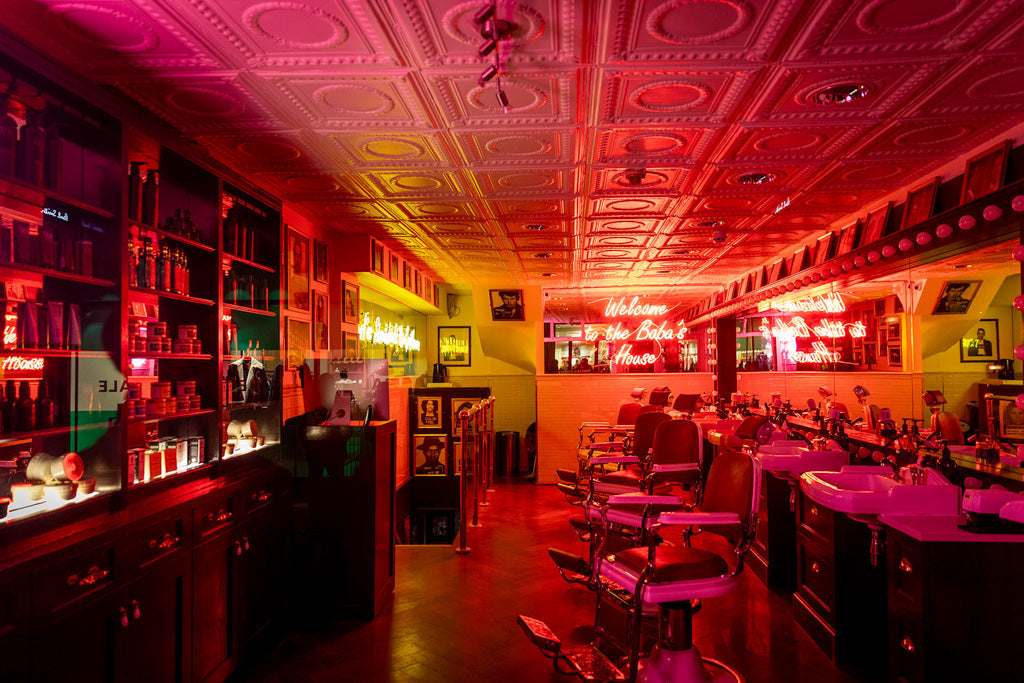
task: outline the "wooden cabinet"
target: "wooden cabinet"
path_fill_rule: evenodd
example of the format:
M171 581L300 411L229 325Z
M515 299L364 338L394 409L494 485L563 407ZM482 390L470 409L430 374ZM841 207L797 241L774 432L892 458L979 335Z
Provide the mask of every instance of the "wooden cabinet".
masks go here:
M791 507L791 495L795 495L792 490L790 481L766 473L762 478L762 485L759 498L758 524L750 562L753 571L768 587L792 591L796 585L796 516Z
M889 530L887 553L890 679L902 683L922 683L940 680L1024 681L1024 661L1013 654L1024 639L1024 625L1020 621L1024 600L1020 596L1020 567L1024 566L1024 544L1009 542L921 542L899 531Z
M796 546L797 589L794 595L794 615L798 623L836 663L867 670L883 666L886 643L886 590L884 565L872 566L870 556L872 537L867 525L818 504L798 490Z

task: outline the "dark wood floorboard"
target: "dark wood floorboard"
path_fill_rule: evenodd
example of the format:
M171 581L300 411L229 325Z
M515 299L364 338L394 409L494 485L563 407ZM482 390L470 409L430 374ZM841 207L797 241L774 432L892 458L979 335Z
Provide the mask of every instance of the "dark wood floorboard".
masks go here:
M479 528L469 528L469 555L457 555L451 546L398 546L394 597L379 616L370 622L337 620L312 624L308 617L291 619L290 633L236 674L234 681L265 682L373 681L485 682L577 680L558 675L518 628L515 618L520 612L546 621L567 645L588 642L595 600L589 590L563 582L545 551L550 545L580 552L583 548L566 522L571 510L555 487L506 478L497 482L490 507L481 509ZM723 597L707 600L694 618L695 641L703 655L723 660L740 671L750 683L875 683L875 679L837 668L793 621L791 596L768 590L749 569L742 574L737 589Z

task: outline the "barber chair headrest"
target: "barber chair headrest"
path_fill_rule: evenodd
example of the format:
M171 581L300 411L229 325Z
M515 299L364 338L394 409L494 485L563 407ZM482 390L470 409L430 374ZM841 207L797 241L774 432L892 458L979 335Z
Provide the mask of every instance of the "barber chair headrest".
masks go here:
M943 404L947 402L941 391L937 390L932 390L923 392L922 398L928 407L932 407Z
M654 388L651 390L648 402L650 405L663 406L667 406L670 404L671 390L666 386L660 386Z
M821 398L825 399L833 396L833 392L824 386L819 386L817 392Z
M637 401L642 400L646 392L646 388L635 388L630 392L630 396Z
M859 399L863 399L870 395L867 389L860 385L853 386L853 392L855 396Z

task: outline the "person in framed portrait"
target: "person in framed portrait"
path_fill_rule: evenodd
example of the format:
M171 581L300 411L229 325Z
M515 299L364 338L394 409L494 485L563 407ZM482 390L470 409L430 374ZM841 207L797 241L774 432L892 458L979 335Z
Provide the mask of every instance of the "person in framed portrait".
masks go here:
M423 399L420 405L420 426L424 428L429 427L437 427L440 423L439 403L437 399Z
M986 333L983 328L977 328L975 338L965 342L967 346L967 355L973 357L990 357L992 354L992 342L984 337Z
M492 320L524 320L522 304L520 298L520 292L516 290L500 290L498 294L502 303L492 308Z
M415 468L416 475L444 475L446 471L445 463L441 459L445 443L437 437L433 436L428 436L423 442L416 446L416 449L421 451L424 456L424 462Z
M941 296L935 309L934 313L965 313L971 302L971 299L964 296L967 291L970 287L970 283L955 283L949 284Z

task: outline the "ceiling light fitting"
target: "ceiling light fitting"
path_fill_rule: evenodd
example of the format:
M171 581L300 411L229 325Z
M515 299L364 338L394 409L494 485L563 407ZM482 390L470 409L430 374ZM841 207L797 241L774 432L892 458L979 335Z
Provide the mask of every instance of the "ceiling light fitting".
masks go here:
M543 230L547 227L542 224L529 224L524 226L526 230L534 230L536 231Z
M543 259L549 258L550 257L550 253L542 252L534 254L534 258Z
M869 86L864 84L842 84L820 90L811 95L811 101L816 104L824 106L829 106L841 104L847 104L859 99L866 97L871 91Z
M502 108L505 114L507 114L509 110L509 101L507 96L504 91L500 87L500 83L497 92L497 99L499 104Z
M638 186L642 184L646 174L646 170L643 168L637 168L633 169L627 169L623 175L630 186Z
M494 64L487 67L482 73L478 79L478 83L479 87L484 88L485 84L497 75L499 70L497 65Z
M756 173L750 173L742 175L737 178L737 183L745 185L758 185L770 183L777 179L777 175L773 173L758 172Z

